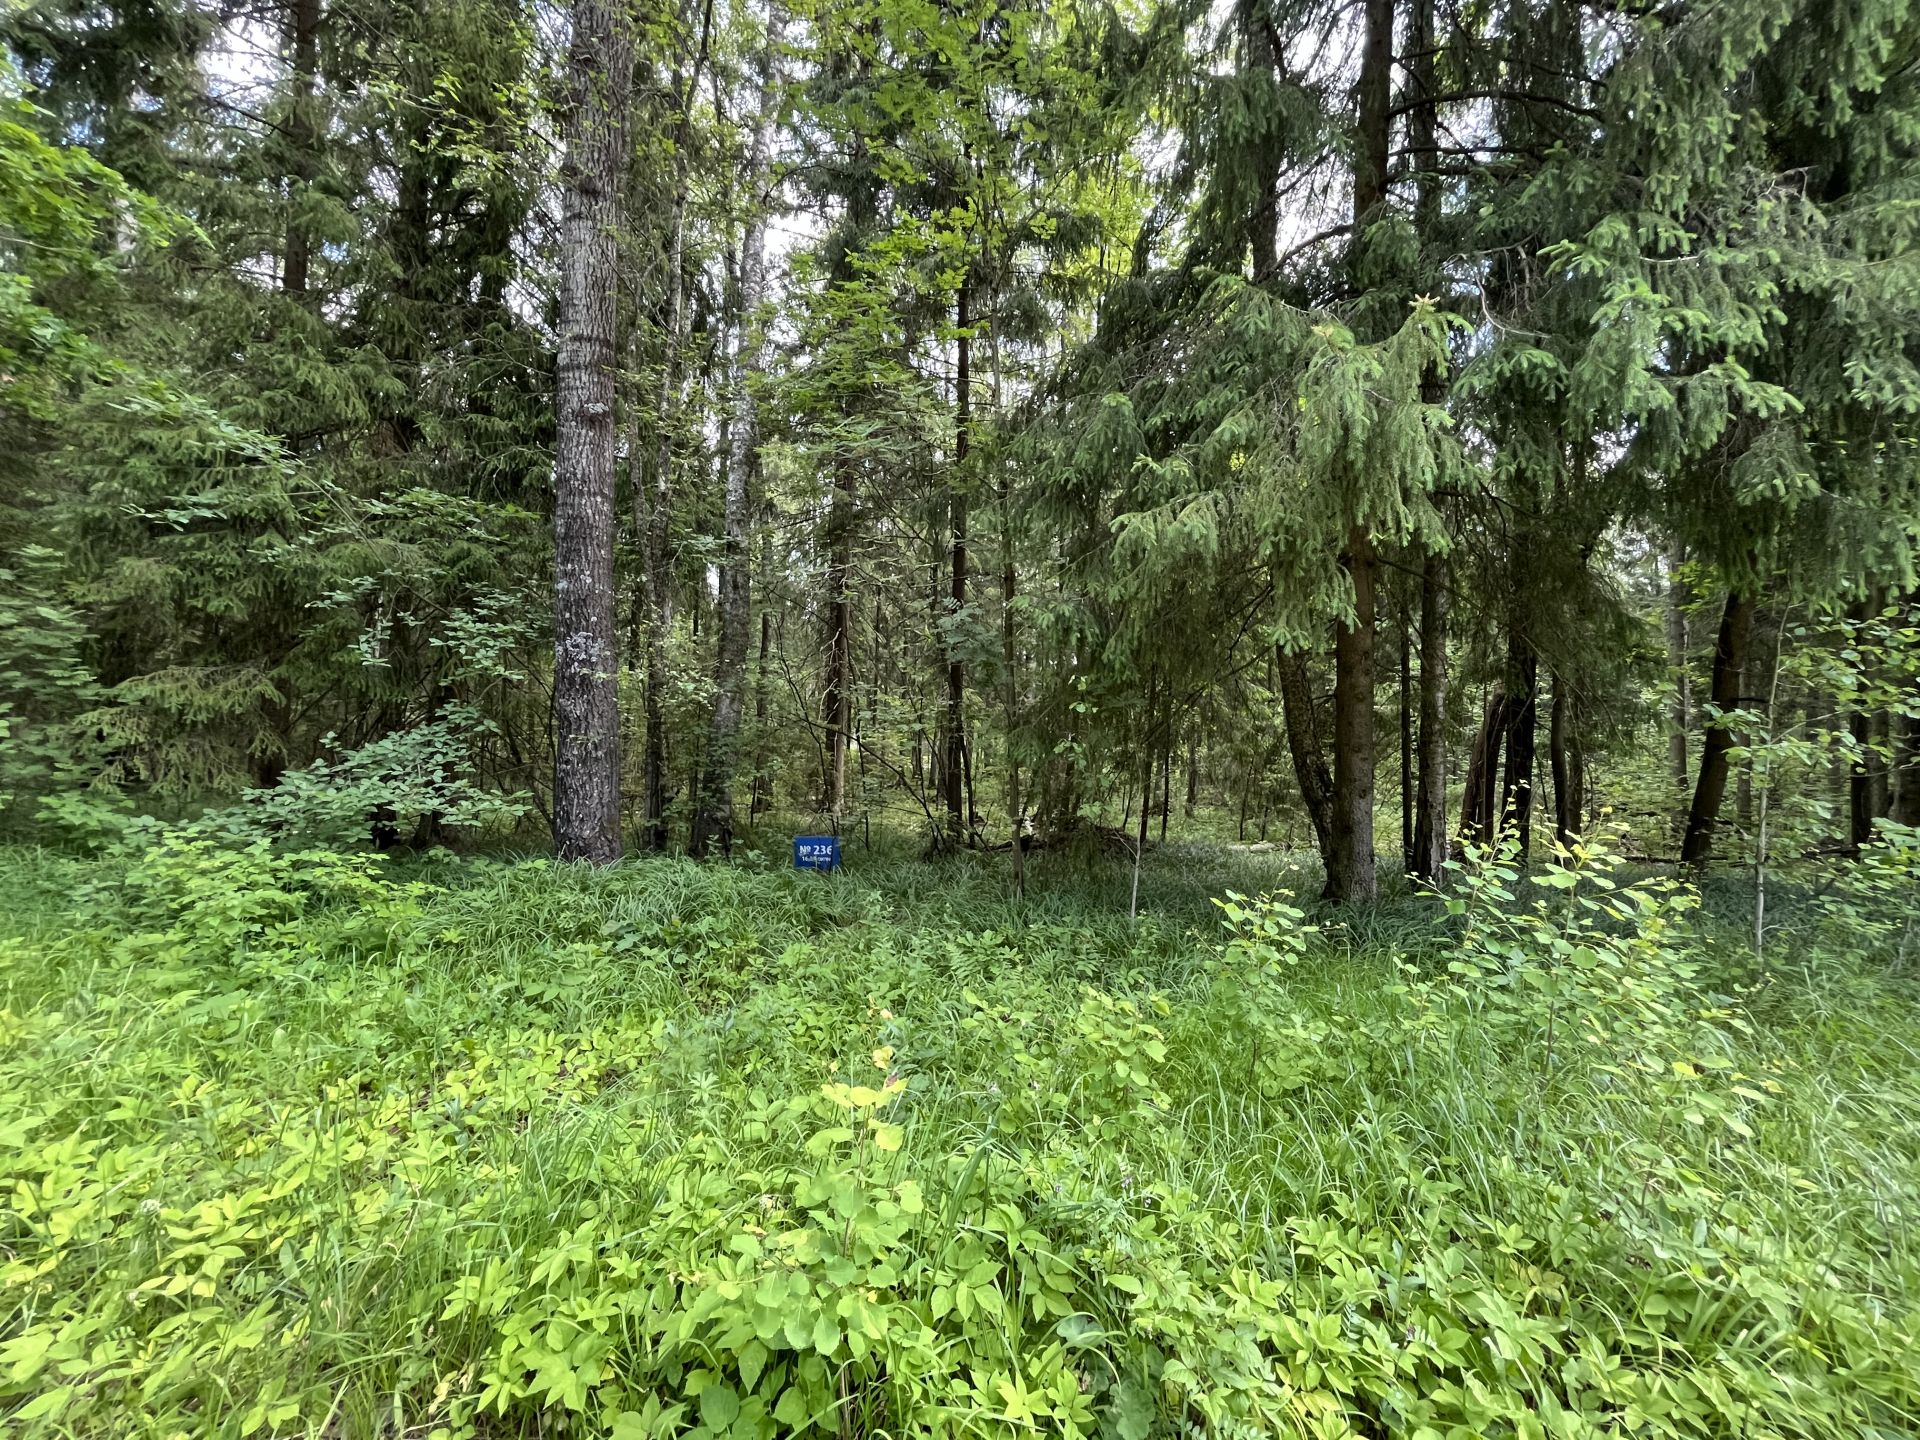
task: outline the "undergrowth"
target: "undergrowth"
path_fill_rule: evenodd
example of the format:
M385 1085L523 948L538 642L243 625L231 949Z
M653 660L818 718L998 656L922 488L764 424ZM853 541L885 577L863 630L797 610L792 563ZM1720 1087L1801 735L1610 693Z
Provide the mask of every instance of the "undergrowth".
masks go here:
M1917 996L1862 899L1808 913L1796 945L1761 968L1684 886L1591 858L1527 875L1486 859L1449 890L1356 917L1306 914L1258 859L1195 847L1150 862L1147 917L1129 924L1116 866L1043 856L1020 907L991 865L879 859L835 878L657 859L591 873L534 861L431 860L399 871L371 859L178 837L129 862L10 853L0 953L0 1162L11 1201L0 1225L0 1415L21 1436L1170 1436L1909 1436L1920 1413Z

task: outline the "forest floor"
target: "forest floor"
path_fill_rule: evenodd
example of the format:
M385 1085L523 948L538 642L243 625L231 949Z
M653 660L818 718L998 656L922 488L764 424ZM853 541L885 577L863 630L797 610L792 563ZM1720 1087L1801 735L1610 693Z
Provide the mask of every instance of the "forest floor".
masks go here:
M1407 896L1343 917L1231 898L1287 884L1286 856L1174 845L1147 857L1141 920L1128 921L1129 869L1110 858L1035 857L1028 901L1008 901L1003 857L933 864L854 849L841 875L653 859L597 872L529 860L374 861L177 845L132 861L0 854L0 1415L23 1436L1172 1436L1911 1436L1920 1397L1920 996L1909 961L1910 914L1789 902L1764 967L1746 946L1734 895L1723 918L1658 876L1479 871L1443 901Z

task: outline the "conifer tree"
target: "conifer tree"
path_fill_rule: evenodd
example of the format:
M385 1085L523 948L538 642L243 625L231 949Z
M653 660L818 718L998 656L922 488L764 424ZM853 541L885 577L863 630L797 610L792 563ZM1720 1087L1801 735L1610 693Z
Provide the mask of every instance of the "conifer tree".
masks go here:
M555 731L554 842L561 859L609 862L620 854L618 671L614 583L614 352L616 235L633 53L628 19L605 0L579 0L574 9L569 50L561 253L555 478Z

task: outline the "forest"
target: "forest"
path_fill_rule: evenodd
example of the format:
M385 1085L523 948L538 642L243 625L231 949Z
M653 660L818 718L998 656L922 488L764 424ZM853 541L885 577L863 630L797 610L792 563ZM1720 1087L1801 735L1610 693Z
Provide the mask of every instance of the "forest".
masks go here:
M1896 1440L1920 1424L1920 5L1860 0L0 0L0 1426L25 1440L1080 1437L1084 1440Z

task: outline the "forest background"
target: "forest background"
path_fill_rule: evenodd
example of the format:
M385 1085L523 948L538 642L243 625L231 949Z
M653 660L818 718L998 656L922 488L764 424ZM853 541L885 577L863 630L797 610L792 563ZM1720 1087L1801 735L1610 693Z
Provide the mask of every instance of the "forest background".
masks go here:
M0 1420L22 1437L945 1437L1892 1440L1920 1416L1920 588L1916 588L1920 11L1792 0L1061 0L5 0L0 22L0 1294ZM788 841L841 836L841 874L794 873Z

